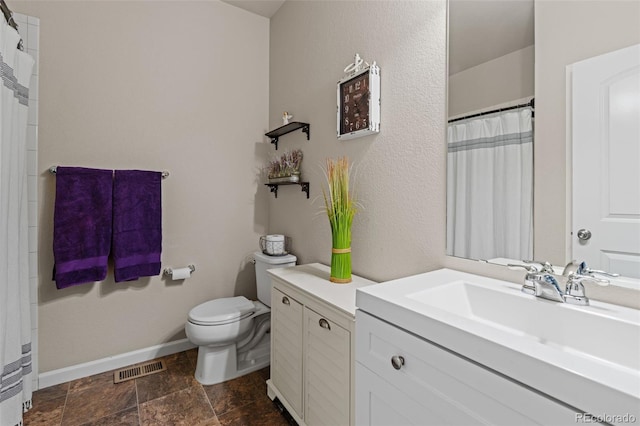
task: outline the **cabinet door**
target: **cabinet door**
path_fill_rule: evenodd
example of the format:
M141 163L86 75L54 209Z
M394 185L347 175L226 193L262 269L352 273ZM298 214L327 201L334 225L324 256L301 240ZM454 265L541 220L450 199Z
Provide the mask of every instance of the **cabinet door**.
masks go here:
M482 424L505 425L532 425L537 424L572 425L576 423L576 411L456 354L358 310L356 317L356 361L379 376L383 386L389 389L374 389L371 395L384 395L393 391L392 386L404 394L405 404L422 405L424 419L418 422L411 421L404 424L431 425L465 425ZM356 423L361 424L376 424L367 422L367 408L356 405ZM356 393L360 393L360 376L356 376ZM357 395L357 402L366 401L366 395Z
M350 360L350 332L305 306L304 310L305 336L305 423L310 426L321 425L348 425L350 418L350 379L351 375Z
M360 426L419 425L442 425L449 424L447 413L443 414L440 410L431 410L429 406L407 397L406 393L391 385L357 361L355 366L356 378L356 425ZM460 424L473 424L463 420Z
M302 388L303 384L302 349L303 305L277 289L273 288L271 304L271 342L272 348L271 371L271 380L275 386L300 418L302 418Z

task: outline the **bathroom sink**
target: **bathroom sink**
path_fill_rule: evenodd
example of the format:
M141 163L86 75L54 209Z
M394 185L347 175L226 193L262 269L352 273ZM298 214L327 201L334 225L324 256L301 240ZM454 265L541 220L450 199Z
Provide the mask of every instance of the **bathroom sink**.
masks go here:
M578 306L541 299L521 292L522 284L503 281L447 269L443 269L374 285L356 292L356 304L357 308L502 375L585 412L606 414L627 412L633 407L633 414L640 418L640 311L591 299L591 306Z
M579 355L593 357L608 363L613 363L636 370L640 370L640 323L624 316L611 305L607 308L596 302L593 306L583 307L543 300L521 293L517 287L507 286L486 286L467 281L454 281L425 290L407 294L407 298L412 299L432 308L438 309L512 333L567 352L574 352Z

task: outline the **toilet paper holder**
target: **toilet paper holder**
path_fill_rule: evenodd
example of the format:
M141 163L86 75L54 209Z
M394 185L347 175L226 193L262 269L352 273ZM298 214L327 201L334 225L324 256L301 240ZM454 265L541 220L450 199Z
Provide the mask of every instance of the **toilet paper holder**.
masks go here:
M163 275L171 277L173 276L173 269L170 267L168 267L163 270ZM191 270L191 273L195 272L196 269L195 266L196 265L190 264L186 266Z

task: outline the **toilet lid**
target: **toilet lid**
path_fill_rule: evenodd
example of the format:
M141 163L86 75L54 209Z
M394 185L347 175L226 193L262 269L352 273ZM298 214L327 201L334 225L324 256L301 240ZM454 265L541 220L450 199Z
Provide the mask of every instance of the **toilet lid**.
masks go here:
M242 296L236 297L222 298L209 301L201 304L193 308L189 313L188 317L190 322L202 325L212 325L231 322L241 319L253 313L256 309L254 303Z

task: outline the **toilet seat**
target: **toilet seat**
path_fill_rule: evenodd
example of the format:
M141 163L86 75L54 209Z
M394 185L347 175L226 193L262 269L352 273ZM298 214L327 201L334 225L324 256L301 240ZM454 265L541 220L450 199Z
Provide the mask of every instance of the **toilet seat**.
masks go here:
M213 326L216 325L221 325L239 321L252 315L257 309L255 304L243 296L236 296L238 297L223 298L212 300L201 304L195 307L189 312L188 319L192 324Z

